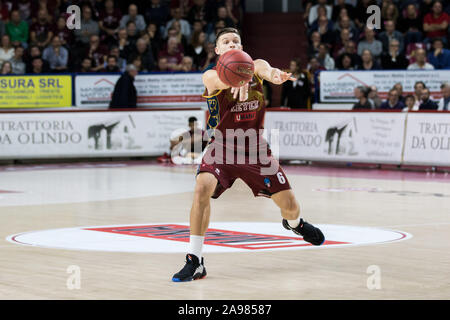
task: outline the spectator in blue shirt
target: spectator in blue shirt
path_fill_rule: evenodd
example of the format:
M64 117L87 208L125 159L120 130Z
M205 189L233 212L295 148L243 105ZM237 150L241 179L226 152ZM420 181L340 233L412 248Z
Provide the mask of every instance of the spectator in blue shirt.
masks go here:
M68 60L69 54L66 48L62 46L61 40L58 36L54 36L51 45L44 49L42 56L42 58L48 62L52 72L59 72L67 70Z
M381 104L380 109L385 110L404 110L402 109L406 107L405 106L399 99L399 94L397 90L395 89L391 89L388 94L388 99L384 102Z
M450 51L449 49L445 49L444 46L443 42L441 38L435 38L433 41L433 49L429 52L428 56L428 60L435 68L436 69L450 69Z

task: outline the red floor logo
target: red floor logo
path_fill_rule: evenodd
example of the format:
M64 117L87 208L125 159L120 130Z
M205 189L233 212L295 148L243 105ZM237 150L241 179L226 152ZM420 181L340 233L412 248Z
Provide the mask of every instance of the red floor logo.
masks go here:
M307 243L300 237L291 237L252 233L248 233L217 229L208 229L205 238L204 244L209 245L220 246L241 249L254 250L309 246L312 244ZM162 225L135 226L102 228L87 228L84 230L89 230L144 237L183 242L189 242L190 231L189 227L175 224L166 224ZM330 241L326 240L324 245L342 244L346 244L349 242Z

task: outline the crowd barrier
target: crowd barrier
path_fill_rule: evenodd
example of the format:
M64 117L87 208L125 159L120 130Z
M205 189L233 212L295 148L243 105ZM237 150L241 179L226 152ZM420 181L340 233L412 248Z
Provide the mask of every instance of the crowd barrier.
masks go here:
M406 164L440 166L450 166L450 112L415 112L411 113L395 112L324 112L318 111L308 112L279 110L266 112L265 127L269 143L278 150L280 160L300 160L389 164ZM14 160L19 159L101 157L123 157L158 156L169 150L169 138L171 133L180 128L187 128L188 117L195 116L203 126L207 115L203 109L147 110L143 109L134 111L104 111L4 112L0 113L0 159ZM280 143L276 147L272 140L274 133Z

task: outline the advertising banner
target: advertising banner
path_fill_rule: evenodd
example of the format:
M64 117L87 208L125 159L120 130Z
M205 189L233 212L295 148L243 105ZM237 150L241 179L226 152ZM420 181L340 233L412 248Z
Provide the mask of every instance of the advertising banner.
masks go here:
M412 113L408 115L404 153L404 164L433 165L450 166L450 114L432 113Z
M331 102L351 102L355 103L357 101L354 96L354 88L358 86L376 86L380 97L386 99L389 90L397 83L402 83L404 94L414 92L414 84L418 81L424 82L429 89L433 99L438 99L442 97L440 86L444 82L448 82L450 78L450 70L425 70L421 71L413 70L384 70L382 71L322 71L320 74L320 100L322 103Z
M26 114L14 113L10 114L4 113L0 114L0 159L51 158L135 156L157 156L169 151L170 143L170 135L176 130L182 128L188 128L188 117L195 116L199 121L199 125L204 124L205 112L201 110L180 111L104 112L82 112L40 113Z
M39 108L62 107L72 107L72 77L69 75L37 75L35 76L0 76L0 108Z
M265 127L267 131L269 142L273 146L274 141L271 141L271 129L279 129L279 159L291 159L325 161L339 161L381 163L400 163L404 132L405 114L401 113L361 113L353 112L349 113L341 112L266 112Z
M190 106L198 107L206 104L205 99L201 97L204 91L204 87L201 77L202 73L176 73L172 74L142 74L137 76L134 83L137 91L137 102L138 106ZM116 74L110 75L105 74L103 75L77 75L75 78L75 105L81 107L105 107L109 106L114 87L120 75Z

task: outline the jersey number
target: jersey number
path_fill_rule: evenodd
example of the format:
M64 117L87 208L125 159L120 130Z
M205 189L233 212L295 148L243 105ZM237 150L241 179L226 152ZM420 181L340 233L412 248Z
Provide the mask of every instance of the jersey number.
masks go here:
M283 172L278 172L277 175L276 175L280 183L281 184L285 184L286 182L286 180L282 173Z

